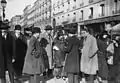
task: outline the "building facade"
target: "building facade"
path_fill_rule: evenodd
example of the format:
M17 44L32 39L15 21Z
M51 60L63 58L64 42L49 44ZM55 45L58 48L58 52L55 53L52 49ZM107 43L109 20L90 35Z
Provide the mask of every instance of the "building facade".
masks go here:
M56 26L65 25L78 24L78 27L81 27L85 25L90 25L86 27L89 27L87 28L92 27L96 27L97 29L98 25L100 29L101 27L101 30L106 27L107 24L112 21L117 22L115 21L119 22L120 18L119 16L120 14L120 0L52 0L52 23L55 19L56 24L55 24Z
M26 6L24 10L23 11L23 17L24 15L23 19L24 18L23 24L24 22L24 27L29 27L33 25L42 28L40 29L44 29L45 26L50 25L51 25L51 0L36 0L33 5L30 5ZM21 20L23 20L22 18Z
M17 15L13 17L12 16L11 23L11 30L14 30L16 24L17 26L19 24L20 26L20 23L21 15Z
M2 20L2 7L0 2L0 20ZM1 3L1 0L0 1Z
M43 28L47 25L50 25L51 23L51 0L38 0L34 3L35 9L35 13L34 22L35 26L41 27L41 29L45 29Z

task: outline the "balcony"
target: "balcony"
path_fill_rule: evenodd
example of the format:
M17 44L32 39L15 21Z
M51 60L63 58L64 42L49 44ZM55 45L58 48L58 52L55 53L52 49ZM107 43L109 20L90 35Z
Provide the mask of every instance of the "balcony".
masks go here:
M95 1L93 0L89 0L89 3L93 3Z
M118 14L120 14L120 10L119 10L114 11L113 9L112 13L113 15Z

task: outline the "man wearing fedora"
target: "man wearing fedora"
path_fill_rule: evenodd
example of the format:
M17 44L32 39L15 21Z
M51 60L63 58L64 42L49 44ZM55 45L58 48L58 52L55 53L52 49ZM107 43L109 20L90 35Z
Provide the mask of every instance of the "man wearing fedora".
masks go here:
M27 40L25 36L21 33L21 26L20 25L16 25L14 31L13 36L14 40L13 38L14 46L13 44L14 48L13 46L14 50L14 58L15 62L14 60L13 65L15 73L16 79L17 77L22 75L22 71L24 63L24 59L26 54L27 46Z
M0 27L1 31L0 35L1 35L0 41L1 45L0 44L1 48L1 51L3 55L2 57L2 54L0 59L1 63L0 61L1 65L2 63L1 67L0 76L2 76L2 81L1 79L2 83L6 83L5 78L5 72L8 71L10 79L10 82L13 83L14 83L14 73L12 63L13 51L12 47L13 49L13 37L11 36L9 31L7 30L10 28L7 24L3 23L2 23Z

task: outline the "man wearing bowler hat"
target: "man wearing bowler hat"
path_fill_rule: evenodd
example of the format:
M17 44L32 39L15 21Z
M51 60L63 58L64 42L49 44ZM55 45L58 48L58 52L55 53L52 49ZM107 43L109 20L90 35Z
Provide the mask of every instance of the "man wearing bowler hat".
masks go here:
M78 75L80 70L79 67L79 61L80 57L79 52L80 41L77 37L76 35L77 31L77 26L73 26L68 30L69 36L66 40L67 43L65 51L67 52L65 53L68 53L65 64L64 71L65 72L67 73L68 77L68 82L71 83L79 83Z
M27 42L26 38L21 32L21 26L20 25L16 25L14 31L14 36L13 34L14 38L13 40L14 44L13 47L14 45L13 49L14 47L14 59L15 61L14 60L13 65L15 72L15 76L17 77L22 75L22 71L24 63L24 59L26 54L27 46Z
M3 23L1 25L1 40L0 44L1 42L2 53L4 58L2 59L4 63L4 65L3 65L5 69L3 69L5 70L0 72L4 73L3 75L3 79L2 82L5 83L5 77L5 72L8 71L11 83L14 83L14 73L12 65L12 61L13 53L14 49L13 51L13 38L10 34L8 30L10 28L7 24Z

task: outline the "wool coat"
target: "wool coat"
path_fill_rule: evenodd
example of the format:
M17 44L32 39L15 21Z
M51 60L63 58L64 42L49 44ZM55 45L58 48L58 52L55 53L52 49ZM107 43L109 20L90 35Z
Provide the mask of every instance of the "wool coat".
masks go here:
M23 73L30 74L40 74L44 72L45 71L43 59L41 55L37 58L36 57L32 55L32 51L34 50L36 44L38 46L37 50L41 50L39 48L39 43L37 39L35 38L37 37L32 36L29 42L29 43L26 55L23 69Z
M102 79L107 80L108 76L108 70L107 59L107 55L106 51L107 45L105 42L100 39L97 39L98 50L99 50L97 54L98 54L98 65L99 71L98 69L98 74Z
M3 56L1 56L0 60L1 58L0 62L1 60L0 64L2 64L1 68L2 67L0 72L3 74L0 74L0 75L4 76L2 75L5 75L5 71L9 71L7 72L12 73L14 72L12 63L12 59L14 51L13 46L13 38L10 33L9 31L6 36L6 39L5 37L1 37L0 40L2 51ZM12 77L12 74L11 74L10 76L11 78L12 79L11 75ZM3 70L4 68L4 72ZM3 62L4 63L2 63L2 62Z
M24 61L27 49L27 40L25 36L21 33L19 37L18 38L15 36L15 32L13 35L14 40L13 38L14 45L13 43L14 49L14 54L15 62L13 64L14 69L17 76L20 76L22 74L23 64L24 66Z
M80 64L81 68L81 72L86 73L84 74L88 74L95 75L97 73L98 69L98 58L97 54L94 53L96 53L98 49L97 45L97 41L96 40L92 35L88 34L86 38L85 37L84 42L82 50L81 63L80 62L81 66Z
M5 66L3 53L2 48L2 36L0 31L0 78L4 77L5 75L4 70L5 72L5 67L4 69Z
M70 37L65 41L69 42L66 44L68 44L66 48L66 51L68 54L66 58L65 64L64 71L68 73L79 73L80 69L80 58L79 47L80 43L79 39L75 36L71 36L73 37Z

